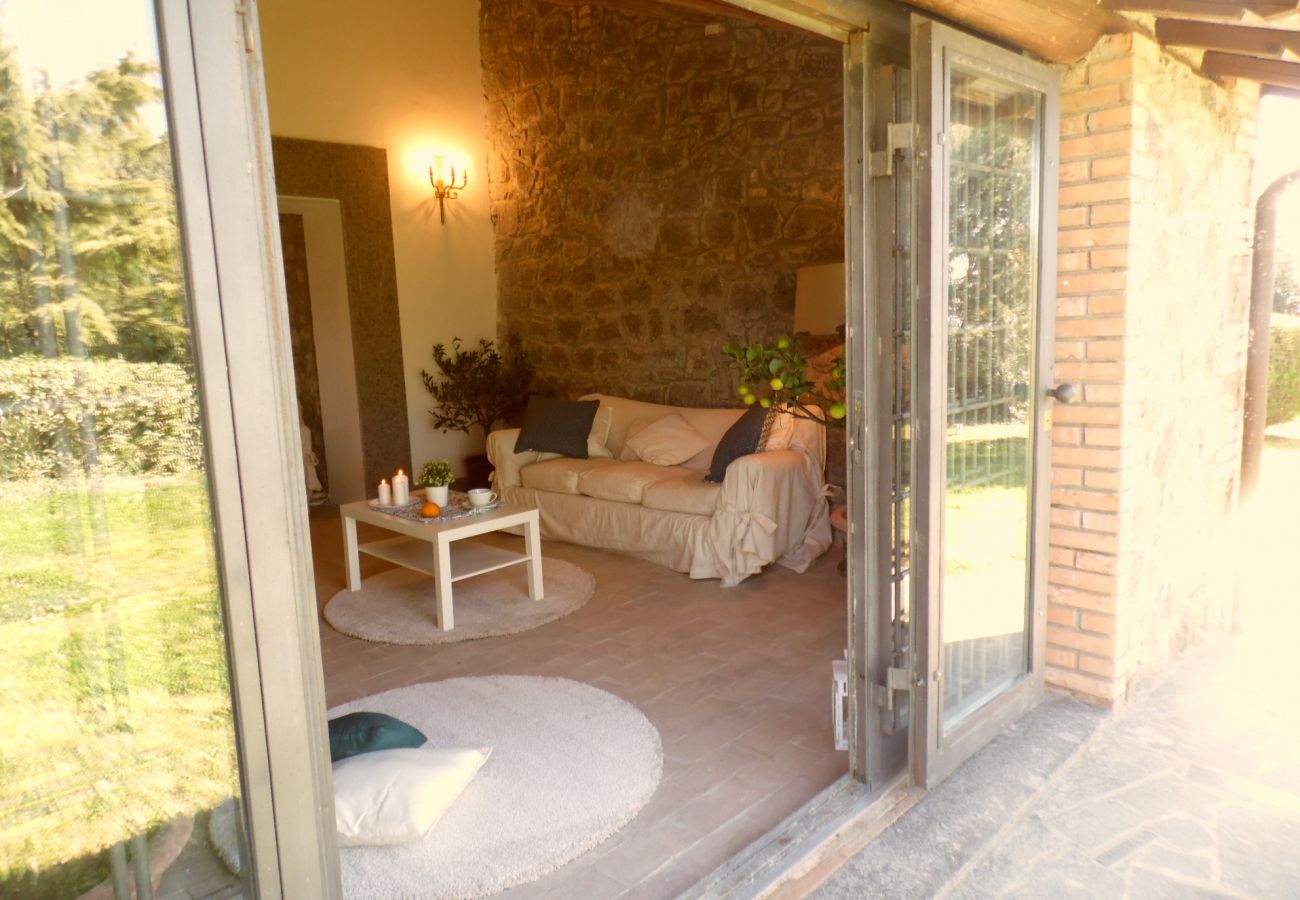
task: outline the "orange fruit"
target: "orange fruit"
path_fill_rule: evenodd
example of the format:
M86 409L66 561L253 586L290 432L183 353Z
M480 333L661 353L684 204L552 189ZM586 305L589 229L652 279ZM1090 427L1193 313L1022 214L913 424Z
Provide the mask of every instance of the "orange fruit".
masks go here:
M421 509L421 516L427 518L432 518L440 515L441 509L438 504L431 502L426 502Z

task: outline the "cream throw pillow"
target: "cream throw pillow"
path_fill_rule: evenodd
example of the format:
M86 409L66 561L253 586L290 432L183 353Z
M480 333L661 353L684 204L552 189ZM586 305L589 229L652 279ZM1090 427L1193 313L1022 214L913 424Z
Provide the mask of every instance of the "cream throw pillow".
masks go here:
M633 439L651 423L649 419L639 418L630 423L624 434L624 443L618 459L620 461L638 461L639 457L629 444Z
M663 417L649 424L626 442L625 446L633 451L640 460L661 466L675 466L687 461L713 443L688 424L681 415L675 413Z
M336 824L340 846L389 845L417 840L426 836L469 784L490 754L490 749L430 749L423 747L397 749L365 753L342 760L333 766Z

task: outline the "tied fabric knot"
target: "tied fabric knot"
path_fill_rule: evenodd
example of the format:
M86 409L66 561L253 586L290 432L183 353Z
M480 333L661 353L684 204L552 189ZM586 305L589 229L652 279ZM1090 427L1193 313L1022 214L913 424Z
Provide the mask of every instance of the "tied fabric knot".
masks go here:
M767 535L775 534L778 526L776 521L763 513L748 509L739 509L728 504L723 506L723 512L737 518L741 526L740 537L740 548L744 553L755 554L759 553L756 530Z

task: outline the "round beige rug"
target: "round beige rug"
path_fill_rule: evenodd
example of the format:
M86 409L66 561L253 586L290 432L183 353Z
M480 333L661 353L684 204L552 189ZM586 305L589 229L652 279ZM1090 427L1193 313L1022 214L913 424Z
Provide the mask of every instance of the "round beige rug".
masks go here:
M406 568L395 568L364 580L359 591L342 590L327 602L323 614L327 622L340 632L369 641L394 644L442 644L519 633L566 616L585 605L594 593L595 578L584 569L562 560L543 557L544 600L529 600L526 569L521 564L454 583L453 590L454 628L441 632L434 624L434 578Z
M663 774L663 748L658 730L636 707L608 692L570 679L534 676L462 677L403 687L331 708L330 717L363 710L387 713L413 725L427 736L429 747L491 747L491 757L425 839L389 846L339 848L344 896L350 900L464 900L486 896L544 877L606 840L630 822L653 796ZM239 871L237 820L232 800L210 817L209 837L232 871Z

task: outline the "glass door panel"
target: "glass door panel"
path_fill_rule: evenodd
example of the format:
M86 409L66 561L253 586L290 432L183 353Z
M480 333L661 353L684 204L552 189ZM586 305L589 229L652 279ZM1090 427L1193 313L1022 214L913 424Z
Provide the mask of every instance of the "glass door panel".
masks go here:
M1037 289L1034 251L1042 94L956 65L949 72L947 196L948 206L946 339L947 385L942 529L944 558L940 631L942 638L942 715L944 729L953 728L1028 672L1028 532L1033 424L1030 391Z
M1051 378L1054 293L1054 198L1044 185L1055 187L1059 78L1051 69L944 26L914 19L913 69L916 122L913 384L913 684L910 724L913 778L923 785L937 782L1041 696L1049 451L1042 391Z
M0 896L73 897L97 887L116 896L189 895L188 888L230 896L248 888L208 851L207 822L216 808L240 792L224 617L217 563L167 118L153 3L148 0L78 3L55 0L8 0L0 8L0 487ZM227 804L227 847L239 849L240 803Z

